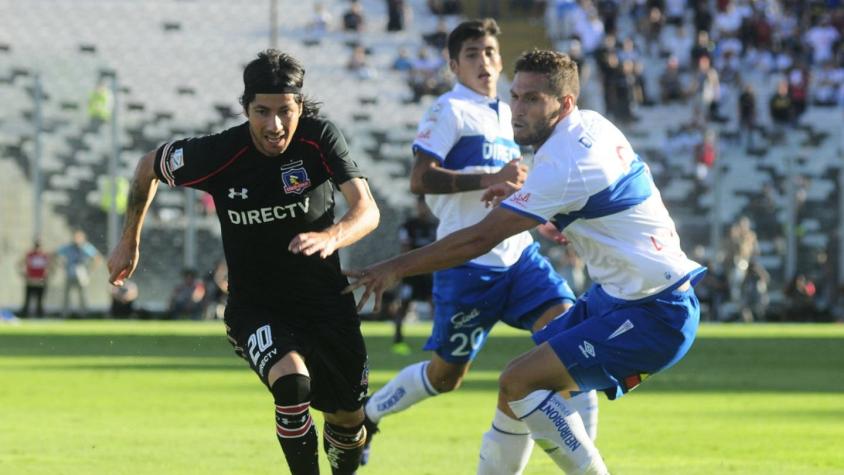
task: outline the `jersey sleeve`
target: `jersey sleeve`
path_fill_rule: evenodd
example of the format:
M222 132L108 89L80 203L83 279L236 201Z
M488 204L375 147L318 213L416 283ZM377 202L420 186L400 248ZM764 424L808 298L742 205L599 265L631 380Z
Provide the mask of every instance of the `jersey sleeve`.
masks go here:
M326 121L320 137L320 147L323 157L335 183L340 184L354 178L365 178L358 166L351 158L349 149L346 141L344 137L337 127L331 121Z
M501 206L523 215L533 218L539 222L544 223L556 215L562 213L567 213L581 208L585 203L586 196L582 193L578 182L579 178L574 168L565 160L555 160L537 155L534 167L529 174L522 188L502 202Z
M191 187L207 191L210 187L210 180L247 151L248 147L244 146L239 149L226 144L231 142L220 134L201 137L175 140L164 144L156 150L155 167L155 172L158 178L167 183L170 187L181 186Z
M434 103L426 113L419 125L416 137L413 142L412 147L414 153L420 151L437 158L442 164L452 147L456 144L460 137L460 122L456 112L448 102L442 100Z

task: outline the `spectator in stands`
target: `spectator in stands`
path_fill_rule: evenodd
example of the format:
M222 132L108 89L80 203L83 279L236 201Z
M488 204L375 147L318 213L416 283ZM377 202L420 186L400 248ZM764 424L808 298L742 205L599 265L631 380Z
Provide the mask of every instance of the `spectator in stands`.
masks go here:
M797 273L785 287L783 292L787 299L786 313L785 318L789 320L804 321L814 321L818 314L818 308L816 300L817 289L815 283L805 273Z
M366 49L361 45L356 45L353 48L349 59L346 66L347 70L351 72L359 79L364 80L373 79L377 77L377 73L375 69L369 65Z
M139 295L138 286L132 280L126 280L123 286L110 286L111 301L109 315L114 318L129 318L135 316L135 303Z
M836 69L834 64L831 60L823 63L822 69L813 75L812 98L812 104L823 107L832 107L839 104L839 98L844 92L844 67Z
M662 104L668 104L675 101L683 104L686 100L686 90L679 67L679 62L676 56L670 56L666 63L666 67L659 79L660 85L660 96Z
M306 30L310 37L317 39L321 38L330 30L330 26L333 20L330 14L323 3L318 2L314 4L314 11L313 15L307 24Z
M113 99L111 90L107 87L106 82L104 77L100 77L95 87L88 97L88 115L93 127L99 127L102 123L106 122L110 119L112 110Z
M710 39L708 32L704 31L698 31L697 38L695 43L692 47L689 54L690 61L689 63L691 67L698 67L700 63L700 58L706 56L711 60L714 55L715 44Z
M413 59L412 59L409 51L405 46L399 49L397 57L393 61L391 68L396 71L410 71L413 67Z
M766 318L767 310L770 300L768 293L768 289L770 281L770 276L766 270L756 257L749 259L748 268L741 286L741 298L739 308L739 316L743 322L764 321Z
M388 32L395 32L404 30L409 14L408 6L406 5L404 0L386 0L388 15L388 19L386 28Z
M709 121L721 122L726 120L719 115L719 108L721 97L721 90L718 72L711 66L710 57L707 55L701 55L698 60L698 67L693 80L691 93L694 97L693 106L693 123L701 125Z
M727 267L727 276L730 288L730 297L732 302L741 302L742 285L744 281L752 259L758 256L759 252L757 236L751 225L750 218L743 216L730 227L726 248L725 262Z
M348 10L343 15L343 31L359 33L364 31L365 27L365 18L362 5L359 0L351 0Z
M650 8L646 24L645 31L646 49L649 54L654 54L654 47L659 48L660 44L660 39L662 31L662 26L664 22L663 9L655 5Z
M204 283L198 278L195 270L191 269L184 269L181 274L183 280L174 287L170 297L168 308L168 318L173 319L186 316L197 321L202 315L204 307L203 305L206 291Z
M700 261L708 270L701 280L695 288L695 292L702 306L706 310L701 312L702 316L707 315L710 321L719 321L726 319L727 315L722 315L723 305L727 300L729 292L729 285L726 277L714 264L711 260L705 259Z
M448 25L444 17L440 17L437 22L435 31L423 35L423 39L425 43L437 51L440 51L446 48L449 31Z
M834 56L833 51L833 47L841 37L840 32L832 25L831 18L828 14L822 17L819 23L808 29L803 38L804 42L809 46L812 52L812 63L815 65L820 65L827 61L832 60Z
M673 28L673 33L664 35L663 41L660 50L665 54L676 59L679 68L684 71L688 71L689 67L690 54L689 53L693 45L693 38L687 33L687 29L683 25Z
M431 12L436 15L458 15L462 13L462 6L460 0L427 0L427 3Z
M87 241L86 234L81 230L75 230L71 242L59 248L56 254L63 259L65 274L65 286L61 314L62 318L67 318L70 314L70 295L72 291L76 292L78 297L80 316L87 316L86 290L90 280L90 270L99 263L101 256L95 247Z
M808 92L809 81L807 69L800 67L793 67L788 74L788 93L792 106L792 121L796 123L806 110L808 102L809 90Z
M206 295L205 299L206 315L206 319L212 319L219 320L223 319L226 305L228 300L228 267L225 259L220 259L212 270L208 272L205 278Z
M439 95L450 89L452 80L448 67L447 62L443 60L442 56L434 57L430 52L428 48L423 46L419 50L417 59L414 63L410 73L409 80L414 96L414 102L418 102L424 95Z
M582 8L576 0L549 0L546 5L545 18L545 24L548 37L554 43L567 40L575 34L576 28L577 18L581 16L585 15Z
M698 190L702 192L708 187L708 180L709 172L716 162L716 149L717 133L712 129L708 129L704 132L702 141L696 145L694 149L696 175Z
M782 79L778 82L776 92L769 98L769 112L772 122L773 127L772 139L777 142L782 141L785 131L792 125L794 116L794 110L791 98L788 93L788 83L786 79Z
M49 255L43 251L39 240L35 240L32 247L24 256L20 264L21 272L25 282L25 293L23 303L20 312L20 317L24 318L30 316L30 303L33 299L35 303L35 316L39 318L44 317L44 312L43 301L46 290L48 275L50 269L51 259Z
M747 82L743 87L738 102L739 134L739 139L744 141L746 150L749 152L754 149L753 137L757 126L756 121L756 95L753 86Z

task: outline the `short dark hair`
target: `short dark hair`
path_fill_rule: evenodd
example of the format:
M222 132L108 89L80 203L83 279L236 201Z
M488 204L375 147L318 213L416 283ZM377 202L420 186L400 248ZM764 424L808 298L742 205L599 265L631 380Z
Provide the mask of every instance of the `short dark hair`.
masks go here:
M487 36L492 36L496 37L502 33L496 21L491 18L486 18L467 21L460 23L448 36L447 44L450 59L457 60L464 42L471 39L481 38Z
M561 97L565 95L572 95L576 100L580 91L578 67L576 63L566 54L549 50L534 49L522 54L517 60L515 66L515 72L528 72L544 74L548 80L549 88L548 92L557 97Z
M243 73L244 91L240 99L240 103L245 109L254 99L256 94L271 91L282 91L295 93L303 109L303 117L315 117L319 115L319 103L312 100L304 95L301 91L304 84L305 70L297 59L276 49L268 49L259 53L256 59L252 60L244 69Z

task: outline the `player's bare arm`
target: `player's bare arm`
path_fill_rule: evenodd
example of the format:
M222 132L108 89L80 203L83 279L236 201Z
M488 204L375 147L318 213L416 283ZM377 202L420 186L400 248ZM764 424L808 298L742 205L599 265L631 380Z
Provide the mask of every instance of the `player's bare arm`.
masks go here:
M500 207L493 210L482 220L476 224L451 234L429 245L373 265L361 270L348 270L345 274L356 279L344 292L350 292L359 287L364 287L364 292L358 305L360 311L371 295L375 297L375 312L379 311L383 292L397 284L401 278L413 275L428 273L456 266L488 252L500 242L509 237L536 226L536 220Z
M120 287L134 272L138 264L140 238L144 220L150 205L155 195L159 181L154 173L155 151L151 151L142 157L136 168L129 193L122 236L116 247L112 252L108 260L109 282Z
M414 165L411 171L410 184L411 192L415 194L446 194L484 189L498 183L511 182L521 185L527 177L527 167L518 159L512 160L495 173L481 173L465 174L446 169L440 166L439 161L434 157L422 151L416 151Z
M289 244L288 248L291 252L309 255L318 253L322 259L332 255L336 250L353 244L368 234L377 227L380 219L380 213L366 181L360 178L354 178L343 183L339 187L348 205L348 211L338 222L321 232L302 233L294 237Z

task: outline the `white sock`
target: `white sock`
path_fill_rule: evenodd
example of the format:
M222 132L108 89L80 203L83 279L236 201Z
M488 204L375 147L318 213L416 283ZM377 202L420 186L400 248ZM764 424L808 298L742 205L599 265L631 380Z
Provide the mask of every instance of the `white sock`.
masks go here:
M425 361L404 368L390 381L370 398L365 408L366 416L377 424L383 416L401 411L423 400L438 394L434 389L427 376L427 369L429 362Z
M539 390L531 393L522 400L509 402L511 409L531 430L531 435L561 469L570 475L606 475L608 471L596 447L589 437L578 413L572 409L560 395L548 390Z
M497 408L492 426L483 436L480 452L480 459L476 475L521 475L528 462L534 443L530 436L530 430L524 422L511 418Z
M581 393L567 400L566 403L579 414L581 418L586 431L592 441L596 441L598 429L598 399L596 391L592 390L585 393Z

